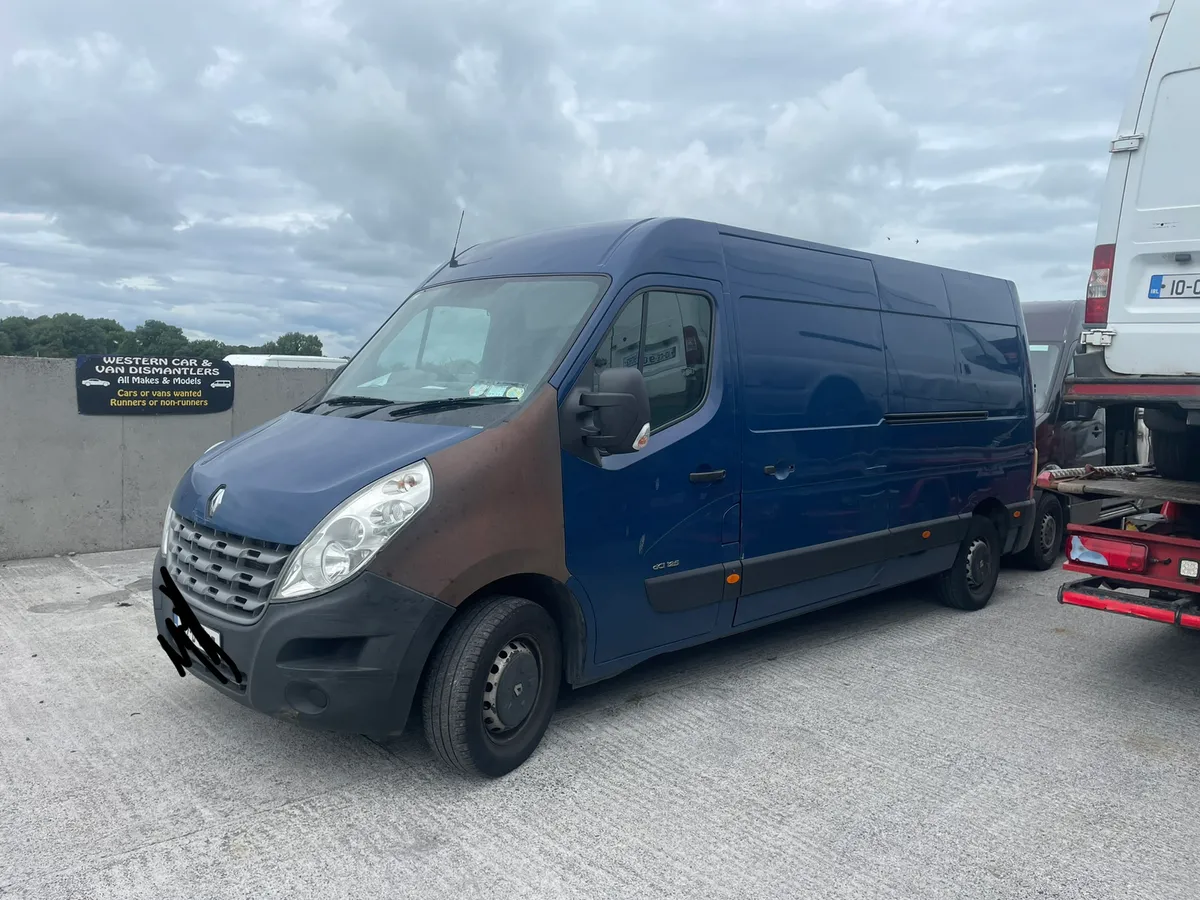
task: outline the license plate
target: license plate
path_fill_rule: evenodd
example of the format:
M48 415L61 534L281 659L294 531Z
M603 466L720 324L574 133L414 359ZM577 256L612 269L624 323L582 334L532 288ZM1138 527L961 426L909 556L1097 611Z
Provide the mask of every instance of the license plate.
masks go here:
M200 625L203 629L213 640L217 647L221 647L222 646L220 633L215 630L203 625ZM175 626L183 628L179 615L173 616Z
M665 349L646 354L644 365L649 366L656 365L671 359L675 358L677 351L673 346Z
M1151 277L1148 295L1149 299L1200 299L1200 274L1185 274L1183 275L1155 275Z

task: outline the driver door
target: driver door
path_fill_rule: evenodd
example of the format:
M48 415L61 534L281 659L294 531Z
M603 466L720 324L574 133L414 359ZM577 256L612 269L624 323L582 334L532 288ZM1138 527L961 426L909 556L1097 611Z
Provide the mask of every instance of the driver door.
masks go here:
M734 401L734 365L722 285L702 279L657 276L639 279L622 292L598 335L590 342L586 365L573 386L593 390L597 372L605 366L638 367L643 372L651 404L651 434L648 446L639 452L603 456L597 461L562 452L567 565L593 610L593 661L603 664L697 638L714 631L726 589L727 562L735 572L740 556L740 451Z

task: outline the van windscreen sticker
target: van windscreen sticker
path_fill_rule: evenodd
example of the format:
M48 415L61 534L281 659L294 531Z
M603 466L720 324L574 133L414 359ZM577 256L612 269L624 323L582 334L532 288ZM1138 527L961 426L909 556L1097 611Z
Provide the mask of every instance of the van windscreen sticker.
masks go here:
M468 395L472 397L503 397L518 400L522 399L526 391L527 386L521 383L499 382L477 382L468 389Z

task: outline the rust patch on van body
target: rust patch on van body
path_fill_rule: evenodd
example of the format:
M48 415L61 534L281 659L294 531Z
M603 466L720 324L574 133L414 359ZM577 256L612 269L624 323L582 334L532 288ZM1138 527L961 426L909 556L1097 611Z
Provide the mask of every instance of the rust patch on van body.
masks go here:
M546 385L516 417L428 456L433 478L433 494L429 505L380 552L368 568L375 573L455 607L484 586L500 578L521 573L543 574L564 583L567 579L557 398L554 388Z

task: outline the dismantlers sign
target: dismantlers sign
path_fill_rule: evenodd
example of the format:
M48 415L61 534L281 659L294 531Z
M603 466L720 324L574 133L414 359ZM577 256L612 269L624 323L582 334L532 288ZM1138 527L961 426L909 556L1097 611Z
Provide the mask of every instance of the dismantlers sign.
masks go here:
M216 413L230 410L234 397L234 371L232 365L223 361L186 357L134 357L87 355L77 357L76 382L78 412L83 415L150 415Z

